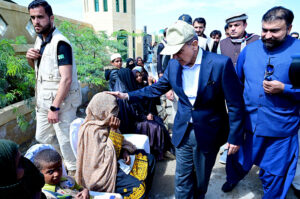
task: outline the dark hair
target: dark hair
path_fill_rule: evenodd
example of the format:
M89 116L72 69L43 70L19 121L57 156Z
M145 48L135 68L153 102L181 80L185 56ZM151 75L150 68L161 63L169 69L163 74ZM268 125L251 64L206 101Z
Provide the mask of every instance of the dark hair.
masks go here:
M227 23L224 27L225 33L226 31L229 27L228 28L228 24Z
M137 73L140 73L141 75L141 72L137 70L132 70L132 72L134 76L134 78L137 78Z
M142 57L137 57L136 60L136 66L137 64L139 59L141 59L143 64L144 62L144 61Z
M218 30L214 30L210 33L210 37L212 37L216 35L220 35L219 36L221 39L222 35L220 31Z
M40 170L44 169L41 163L41 162L52 163L61 162L62 160L62 159L59 153L56 151L52 149L46 149L37 153L34 158L34 165Z
M278 20L283 20L287 23L286 24L288 28L292 23L294 18L294 15L292 11L281 6L277 6L272 8L265 13L262 18L262 21L267 22Z
M195 22L204 24L204 27L206 27L206 20L204 18L200 17L199 18L195 18L193 22L193 26Z
M44 9L46 14L50 17L53 15L52 9L50 5L49 5L47 1L43 0L35 0L31 2L28 6L28 12L31 9L38 8L36 7L42 6Z

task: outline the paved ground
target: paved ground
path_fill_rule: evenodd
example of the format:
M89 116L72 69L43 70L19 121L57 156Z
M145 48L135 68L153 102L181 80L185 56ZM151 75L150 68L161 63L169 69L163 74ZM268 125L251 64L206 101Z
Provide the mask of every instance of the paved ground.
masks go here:
M237 186L233 191L229 193L225 193L221 191L221 187L225 181L226 177L225 170L225 165L218 163L218 157L212 173L207 194L206 195L206 199L258 199L262 197L263 192L261 187L261 183L258 177L258 173L259 171L258 167L253 167L251 171ZM174 176L175 172L176 160L171 161L163 161L157 162L157 165L153 182L152 189L150 195L151 199L174 199ZM292 189L290 189L286 199L298 199L294 195Z
M219 156L218 156L212 172L207 194L206 195L206 199L257 199L262 198L263 192L261 185L261 182L258 177L259 168L254 166L249 173L237 186L233 191L229 193L225 193L221 191L221 187L226 180L225 165L219 163ZM152 187L150 194L150 199L174 199L174 178L176 164L176 160L171 161L161 161L157 162L155 174ZM167 119L169 130L172 127L173 119L171 116L172 110L171 104L167 101L166 111L168 116ZM292 189L290 189L286 198L287 199L298 199L294 194Z

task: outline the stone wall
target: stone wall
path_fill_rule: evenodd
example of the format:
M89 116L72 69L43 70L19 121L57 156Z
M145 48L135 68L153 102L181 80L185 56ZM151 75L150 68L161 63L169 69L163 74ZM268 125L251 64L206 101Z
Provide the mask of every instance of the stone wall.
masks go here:
M35 102L35 98L31 98L29 105L26 101L22 101L0 109L0 139L7 139L12 140L18 144L23 145L27 143L31 143L34 139L36 127L36 120L33 118L32 113L34 111ZM88 103L92 98L96 94L105 90L107 90L107 87L97 86L83 83L81 84L82 100L82 104L77 112L77 117L85 117L85 109ZM24 115L27 122L29 122L29 127L23 132L19 127L17 121L17 117L18 113L20 115Z
M19 102L6 107L2 109L0 109L0 139L7 139L15 141L18 144L22 144L31 140L32 140L35 134L36 123L31 113L35 110L33 109L34 105L34 98L32 98L31 101L30 106L24 101ZM23 132L19 127L17 123L17 114L24 115L27 122L29 122L29 127Z

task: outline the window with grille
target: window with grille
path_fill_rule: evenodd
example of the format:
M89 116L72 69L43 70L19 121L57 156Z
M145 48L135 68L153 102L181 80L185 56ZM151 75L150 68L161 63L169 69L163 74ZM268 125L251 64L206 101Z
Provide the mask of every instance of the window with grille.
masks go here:
M119 0L116 0L116 12L120 12L120 9Z
M108 10L108 7L107 0L103 0L103 7L105 12L109 11Z
M95 12L99 12L99 0L95 0Z
M123 0L123 12L126 13L127 13L127 0Z

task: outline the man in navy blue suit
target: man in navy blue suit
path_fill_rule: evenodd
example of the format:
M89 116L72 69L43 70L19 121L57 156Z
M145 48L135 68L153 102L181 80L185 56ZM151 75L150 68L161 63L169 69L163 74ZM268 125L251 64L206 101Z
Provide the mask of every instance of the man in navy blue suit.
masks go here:
M211 172L220 146L227 141L229 148L229 154L233 154L237 152L243 139L244 107L241 84L236 74L231 60L227 57L204 51L198 45L198 38L192 26L182 21L177 21L175 24L168 28L167 35L168 42L162 53L172 55L174 59L171 59L163 76L157 83L139 90L127 93L111 92L110 93L122 99L127 99L131 102L135 102L147 98L155 98L163 94L172 89L179 96L178 108L174 122L172 141L176 149L175 198L204 198L206 193ZM228 114L226 108L227 103Z

